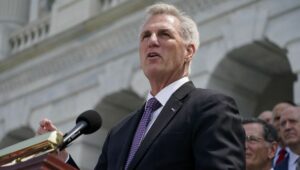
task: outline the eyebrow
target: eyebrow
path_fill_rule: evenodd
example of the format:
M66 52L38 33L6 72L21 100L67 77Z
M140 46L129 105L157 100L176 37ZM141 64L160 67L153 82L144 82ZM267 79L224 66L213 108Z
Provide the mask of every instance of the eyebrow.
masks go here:
M165 28L158 29L158 32L167 32L174 33L174 31L170 29L166 28ZM149 30L144 30L143 33L142 31L140 35L144 35L144 34L152 32Z
M146 34L150 33L150 31L148 30L146 30L140 33L140 37Z

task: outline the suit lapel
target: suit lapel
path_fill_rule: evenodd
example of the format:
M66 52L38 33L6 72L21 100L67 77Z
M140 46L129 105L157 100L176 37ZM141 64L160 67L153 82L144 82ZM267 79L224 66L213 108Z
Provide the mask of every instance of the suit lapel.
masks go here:
M131 162L128 169L134 169L134 168L142 158L149 148L154 141L168 124L177 113L179 111L183 104L182 99L193 90L195 89L195 87L192 82L187 82L176 91L170 98L157 118L145 137L135 155L135 156Z
M128 127L125 127L124 131L121 132L126 135L128 136L126 137L122 137L124 138L119 140L125 140L121 142L123 146L121 150L120 156L119 165L118 164L119 169L124 169L124 167L126 163L128 155L135 132L144 110L144 104L143 107L134 113L134 115L131 119ZM123 136L122 134L121 136Z

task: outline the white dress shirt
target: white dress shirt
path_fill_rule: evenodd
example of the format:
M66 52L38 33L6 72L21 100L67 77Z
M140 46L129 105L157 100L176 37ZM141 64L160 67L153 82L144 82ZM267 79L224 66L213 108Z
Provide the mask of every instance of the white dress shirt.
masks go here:
M289 154L288 166L288 170L296 170L296 162L299 157L300 156L294 153L288 148L287 151Z
M161 90L156 96L152 96L150 92L148 93L147 98L147 102L150 98L154 97L160 102L162 106L152 113L151 119L147 127L146 131L144 135L145 136L157 118L165 105L173 93L184 84L189 81L189 79L188 77L184 77L170 84Z

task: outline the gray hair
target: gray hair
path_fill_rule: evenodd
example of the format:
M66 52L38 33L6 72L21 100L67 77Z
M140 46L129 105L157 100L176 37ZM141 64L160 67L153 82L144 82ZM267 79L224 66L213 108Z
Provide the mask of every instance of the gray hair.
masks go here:
M171 15L179 19L181 28L181 35L183 39L184 39L186 43L191 43L195 45L195 49L197 50L199 46L200 42L199 37L199 33L197 28L197 24L187 15L182 11L181 11L174 6L169 4L161 3L157 3L147 8L147 13L149 18L150 17L154 15L162 14L166 14Z

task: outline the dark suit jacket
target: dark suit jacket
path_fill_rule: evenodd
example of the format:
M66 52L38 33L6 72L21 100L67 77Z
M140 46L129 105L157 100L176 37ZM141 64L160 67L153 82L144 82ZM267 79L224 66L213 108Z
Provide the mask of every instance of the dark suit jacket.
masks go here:
M147 170L245 170L245 165L244 148L245 136L238 111L234 101L228 97L208 90L196 89L192 82L188 82L178 89L169 99L158 117L142 142L128 169ZM131 144L136 128L143 112L144 106L142 108L122 121L115 127L109 133L103 147L102 153L94 170L122 170L124 168Z
M289 155L287 155L279 164L274 167L274 170L288 170L289 169L288 166L289 159Z

